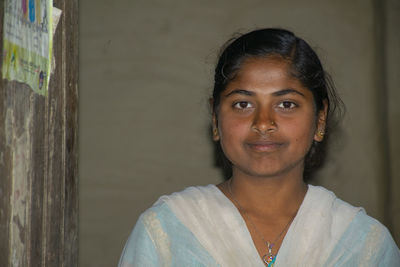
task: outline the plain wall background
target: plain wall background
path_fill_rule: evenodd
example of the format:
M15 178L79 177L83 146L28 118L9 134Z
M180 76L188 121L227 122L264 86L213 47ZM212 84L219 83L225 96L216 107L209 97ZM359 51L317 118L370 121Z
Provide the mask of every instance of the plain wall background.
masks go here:
M396 75L393 70L388 83L379 66L385 65L379 54L383 46L379 39L379 28L385 19L372 0L316 0L294 1L236 0L204 1L170 0L127 1L87 0L80 2L80 157L79 165L80 193L80 266L115 266L128 236L139 215L163 194L168 194L191 185L202 185L222 182L221 171L214 166L213 149L210 133L210 116L208 101L212 89L213 71L219 48L235 32L242 32L259 27L280 27L287 28L306 40L316 49L326 69L332 76L347 108L341 138L335 141L328 165L321 171L316 182L332 190L342 199L356 206L364 206L369 214L383 221L385 200L384 191L390 185L387 179L387 152L382 144L382 132L376 129L382 115L381 95L376 90L382 82L397 89ZM387 0L394 8L389 25L398 25L395 14L399 14L399 2ZM399 123L392 123L390 130L393 137L399 130ZM388 49L398 57L398 50L391 45ZM390 151L398 158L399 146L396 142L396 151ZM391 44L398 42L400 38L391 36ZM394 71L397 62L389 61Z

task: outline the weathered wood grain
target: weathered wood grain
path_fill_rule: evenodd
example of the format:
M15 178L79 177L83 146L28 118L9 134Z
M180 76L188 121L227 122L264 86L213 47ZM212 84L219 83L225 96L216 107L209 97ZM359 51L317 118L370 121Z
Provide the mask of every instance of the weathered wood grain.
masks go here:
M78 89L77 85L78 71L78 0L70 1L55 1L54 5L63 11L54 39L54 54L56 62L56 68L50 82L48 96L44 97L36 94L27 86L21 83L2 80L0 90L0 266L77 266L78 243L77 239L78 223L77 139ZM3 21L3 11L4 1L0 0L0 20ZM3 27L1 23L1 35Z

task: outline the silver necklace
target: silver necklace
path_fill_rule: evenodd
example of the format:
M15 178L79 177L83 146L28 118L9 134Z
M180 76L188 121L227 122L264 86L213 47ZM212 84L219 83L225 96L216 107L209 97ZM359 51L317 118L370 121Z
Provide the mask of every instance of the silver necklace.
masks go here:
M232 179L232 177L228 183L228 189L234 203L237 207L239 211L243 216L245 220L247 220L266 246L267 250L266 254L263 255L262 259L264 263L265 263L267 267L273 267L274 263L275 263L276 257L277 254L272 254L272 249L275 244L279 239L288 227L295 217L297 213L291 218L284 228L275 239L272 243L266 241L264 237L259 231L251 219L247 216L245 211L242 207L238 202L234 196L231 187Z

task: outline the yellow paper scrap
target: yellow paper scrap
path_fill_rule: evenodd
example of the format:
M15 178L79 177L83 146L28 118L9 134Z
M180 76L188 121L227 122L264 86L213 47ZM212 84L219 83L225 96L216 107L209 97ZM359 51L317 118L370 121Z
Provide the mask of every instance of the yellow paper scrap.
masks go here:
M49 79L50 79L53 31L53 0L5 0L4 12L3 45L3 56L2 75L3 79L14 80L28 84L37 93L43 95L47 95Z

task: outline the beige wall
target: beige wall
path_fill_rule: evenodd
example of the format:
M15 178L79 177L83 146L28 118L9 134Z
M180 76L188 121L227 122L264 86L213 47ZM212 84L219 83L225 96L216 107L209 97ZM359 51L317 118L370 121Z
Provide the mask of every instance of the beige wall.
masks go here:
M385 6L386 14L385 21L385 43L384 47L385 51L385 62L386 68L385 79L388 93L387 94L388 125L389 141L389 145L390 149L389 154L391 164L389 165L391 180L389 184L393 192L389 197L390 203L393 203L390 207L389 214L390 218L393 222L391 227L398 245L400 242L400 137L400 107L399 103L400 97L400 77L399 73L400 51L400 23L400 1L396 0L387 0Z
M160 0L126 1L93 0L80 2L80 236L80 266L115 266L125 242L139 214L153 203L160 195L183 189L187 186L221 182L221 172L213 166L212 145L209 136L209 113L207 100L212 88L212 73L218 49L235 31L252 29L256 27L286 27L309 41L316 49L328 70L332 75L347 107L347 111L342 138L337 141L329 163L320 175L319 182L353 205L364 206L368 213L383 221L381 188L389 183L380 177L387 167L381 155L380 133L375 130L381 111L375 107L377 80L376 60L379 49L375 35L377 17L372 1L318 0L296 1L225 0L215 1Z

